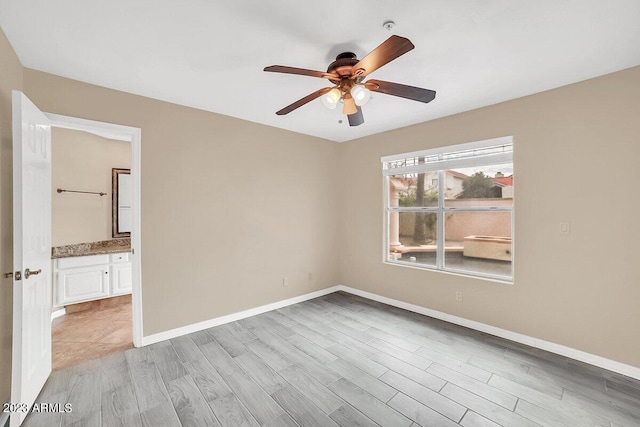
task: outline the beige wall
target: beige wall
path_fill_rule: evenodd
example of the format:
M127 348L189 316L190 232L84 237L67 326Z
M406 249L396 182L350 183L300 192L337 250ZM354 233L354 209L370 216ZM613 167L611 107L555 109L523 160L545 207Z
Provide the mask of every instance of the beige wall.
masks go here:
M327 141L224 116L106 89L30 70L25 68L25 92L43 111L142 128L142 262L144 334L148 335L318 290L338 283L335 245L339 211L335 194L339 189L336 174L329 173L336 163L339 145ZM282 287L283 276L289 277L289 287Z
M638 186L640 182L640 119L640 66L627 70L535 95L342 144L340 174L349 185L341 190L340 241L340 279L343 284L578 349L635 366L640 368L640 341L638 333L640 298L640 271L637 267L640 201ZM496 137L514 135L515 205L515 284L510 285L440 273L383 264L383 207L380 157L395 154ZM561 221L571 221L571 234L567 236L559 233ZM456 290L464 291L464 303L455 302Z
M23 80L23 69L18 59L3 32L0 29L0 274L13 270L12 228L12 111L11 90L22 90ZM8 399L10 392L12 317L12 281L1 275L0 280L0 403L4 403Z
M130 143L104 138L87 132L58 128L52 128L52 246L107 240L112 239L112 168L130 168L131 160ZM83 191L104 192L106 196L72 193L56 193L58 188Z

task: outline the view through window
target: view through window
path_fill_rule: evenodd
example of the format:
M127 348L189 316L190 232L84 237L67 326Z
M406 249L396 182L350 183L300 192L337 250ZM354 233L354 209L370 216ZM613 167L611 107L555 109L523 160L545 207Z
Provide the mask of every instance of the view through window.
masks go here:
M387 157L382 158L386 187L386 262L435 269L511 281L513 274L513 242L512 225L514 188L513 157L513 145L511 136L489 140Z

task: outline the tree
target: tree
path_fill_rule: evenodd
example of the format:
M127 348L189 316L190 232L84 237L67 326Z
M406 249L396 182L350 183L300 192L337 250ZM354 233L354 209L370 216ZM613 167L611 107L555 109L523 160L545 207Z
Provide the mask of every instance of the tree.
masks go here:
M415 216L414 229L413 240L417 243L424 242L426 238L425 216L422 212L418 212ZM415 206L424 206L424 194L425 174L421 172L418 176L416 188L416 202ZM420 157L417 162L420 164L424 163L424 157Z
M494 182L489 176L485 176L483 172L477 172L472 175L463 181L463 191L457 198L491 198L495 197Z
M404 207L414 207L431 206L433 202L437 200L437 192L431 191L425 192L425 173L417 174L417 180L411 181L410 188L400 193L399 198L399 206ZM414 212L414 227L412 239L415 244L425 244L428 238L435 239L435 233L434 226L437 220L435 213L423 212ZM420 163L424 163L424 158L419 158ZM415 183L415 188L412 184Z

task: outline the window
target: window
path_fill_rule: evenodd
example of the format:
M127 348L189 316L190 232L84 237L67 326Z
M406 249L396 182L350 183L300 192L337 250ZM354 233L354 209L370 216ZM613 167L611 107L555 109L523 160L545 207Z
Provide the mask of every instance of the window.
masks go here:
M513 149L512 136L494 139L424 151L384 157L382 161L386 192L385 199L386 231L385 262L511 281L513 276Z

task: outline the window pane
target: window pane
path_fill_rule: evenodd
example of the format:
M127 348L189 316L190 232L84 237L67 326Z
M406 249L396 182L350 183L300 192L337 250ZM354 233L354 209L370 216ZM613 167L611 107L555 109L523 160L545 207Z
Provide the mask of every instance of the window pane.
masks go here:
M428 173L390 176L388 180L389 184L389 207L438 207L438 172L430 172Z
M445 248L445 268L450 269L462 270L484 274L492 274L512 277L512 257L511 212L490 212L486 211L480 212L449 212L445 214Z
M438 162L438 155L425 155L427 156L415 157L408 157L403 159L399 159L383 162L383 169L392 169L410 167L430 162Z
M469 168L463 168L445 171L445 206L450 207L479 206L513 206L513 164L506 164Z
M446 152L442 154L442 159L445 160L478 157L508 152L513 152L512 142L507 143L498 145L480 148L467 149L459 151Z
M437 214L434 212L389 212L389 228L390 260L398 260L433 266L436 266Z

